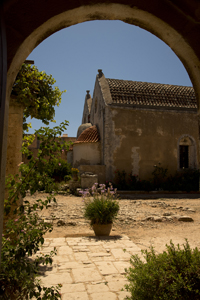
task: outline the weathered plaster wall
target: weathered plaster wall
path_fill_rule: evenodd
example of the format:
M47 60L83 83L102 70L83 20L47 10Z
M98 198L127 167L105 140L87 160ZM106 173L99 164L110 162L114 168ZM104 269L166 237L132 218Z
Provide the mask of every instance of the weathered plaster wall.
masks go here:
M106 116L105 109L107 105L112 101L109 86L105 77L101 70L98 70L99 74L96 76L96 80L94 88L93 99L91 109L91 123L96 125L98 128L100 136L101 142L101 164L105 164L105 136L107 128L105 127L106 121Z
M7 152L6 171L6 176L10 174L14 175L18 173L19 169L18 164L23 161L22 160L22 153L21 151L22 143L23 127L22 129L23 123L23 108L20 104L16 103L14 99L11 98L10 104L9 107L9 113L8 134Z
M175 111L149 110L107 107L106 109L105 136L105 150L106 180L113 180L115 169L124 170L128 173L136 174L142 179L147 179L150 177L153 170L153 166L158 164L160 162L163 167L168 168L169 173L174 173L178 168L179 147L178 146L180 139L183 135L192 137L197 150L195 164L197 168L198 164L198 122L197 113L192 112L190 113L183 111Z
M91 122L92 124L97 126L99 133L101 141L101 163L104 164L104 117L105 103L103 95L101 90L100 81L97 74L95 85L94 88L92 107L91 105L91 112L90 116Z
M100 164L101 160L101 155L100 144L99 142L97 143L78 143L73 145L73 165L74 167L78 167L81 165L96 165Z

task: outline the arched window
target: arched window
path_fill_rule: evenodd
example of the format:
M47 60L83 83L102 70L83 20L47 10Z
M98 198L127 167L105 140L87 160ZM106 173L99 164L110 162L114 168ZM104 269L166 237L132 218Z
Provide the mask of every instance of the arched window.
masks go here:
M178 169L197 168L197 162L196 143L194 139L194 138L188 135L184 135L180 137L178 143Z

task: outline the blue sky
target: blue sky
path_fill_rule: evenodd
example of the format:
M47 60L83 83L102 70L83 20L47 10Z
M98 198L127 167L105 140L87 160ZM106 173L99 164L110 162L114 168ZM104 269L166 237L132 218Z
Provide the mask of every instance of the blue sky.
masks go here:
M62 96L62 101L59 107L56 107L56 112L55 117L56 123L50 123L50 127L58 125L65 120L69 120L69 125L67 130L68 136L76 136L78 127L81 125L82 115L86 90L90 90L91 97L98 69L102 69L105 77L110 78L129 80L170 84L192 86L190 79L184 67L181 62L171 49L163 42L155 36L139 27L127 24L120 21L91 21L72 26L55 33L44 41L31 53L27 59L34 60L38 69L52 75L56 80L56 85L62 90L68 90ZM28 132L33 133L35 129L45 125L41 122L35 119L29 120L33 128Z

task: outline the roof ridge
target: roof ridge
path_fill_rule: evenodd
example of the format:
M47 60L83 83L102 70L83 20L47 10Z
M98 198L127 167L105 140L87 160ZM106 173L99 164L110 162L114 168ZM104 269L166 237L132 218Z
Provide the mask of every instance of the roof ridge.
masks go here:
M106 78L110 91L112 99L111 104L116 104L120 105L122 104L131 105L135 105L163 107L177 108L196 109L197 107L197 103L195 93L193 87L186 86L182 86L166 84L155 83L136 81L127 80L113 79Z
M167 85L165 86L181 87L188 88L186 87L194 89L193 86L176 85L172 84L164 83L158 83L143 81L138 81L132 80L120 79L108 78L104 78L107 80L113 80L127 82L125 81L129 82L142 83L147 84L158 85L163 86Z

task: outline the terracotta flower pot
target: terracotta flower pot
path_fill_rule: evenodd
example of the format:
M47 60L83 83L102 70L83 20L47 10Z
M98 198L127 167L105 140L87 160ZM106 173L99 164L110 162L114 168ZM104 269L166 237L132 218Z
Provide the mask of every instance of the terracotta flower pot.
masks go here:
M108 224L94 224L92 225L94 232L96 236L109 236L112 228L112 223Z

